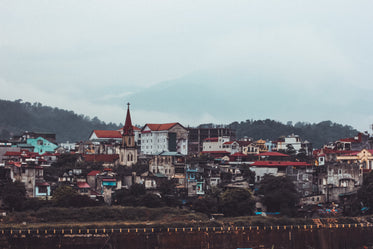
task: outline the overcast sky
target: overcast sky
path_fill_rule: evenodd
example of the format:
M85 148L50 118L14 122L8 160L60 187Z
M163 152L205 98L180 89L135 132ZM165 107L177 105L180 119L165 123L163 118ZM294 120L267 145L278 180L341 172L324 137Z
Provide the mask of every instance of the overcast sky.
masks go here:
M105 121L124 122L124 102L131 101L133 123L169 122L178 121L186 125L195 125L208 122L225 123L250 119L270 118L285 122L289 120L295 121L317 122L329 119L333 121L351 125L360 130L368 130L373 121L372 104L373 28L372 1L315 0L309 1L283 0L279 1L261 0L210 1L162 0L151 1L69 0L58 1L0 0L0 98L11 100L20 99L75 111L92 117L96 116ZM188 110L188 103L175 101L168 103L167 98L154 96L160 87L166 91L165 82L174 82L173 87L185 88L206 82L206 91L198 103L203 109L195 108ZM292 102L293 108L288 105L281 111L274 111L279 102ZM265 82L268 91L259 96L255 89ZM219 103L210 101L211 93L224 96ZM273 108L259 108L260 101L264 101ZM300 91L304 91L302 97L291 99ZM274 97L278 92L273 89L283 89L281 96ZM149 92L146 98L136 98L145 92ZM251 111L243 111L249 101ZM198 75L202 75L206 81L199 81ZM174 108L160 108L167 105Z

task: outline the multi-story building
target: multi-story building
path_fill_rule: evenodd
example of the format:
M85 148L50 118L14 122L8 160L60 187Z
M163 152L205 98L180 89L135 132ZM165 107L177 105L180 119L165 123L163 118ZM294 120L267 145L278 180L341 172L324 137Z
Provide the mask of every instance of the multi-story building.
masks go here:
M208 138L225 137L229 137L229 140L233 140L235 137L235 130L230 129L226 126L215 126L209 125L211 126L201 126L197 128L188 128L189 133L188 144L189 154L198 154L202 152L203 150L203 142Z
M188 130L178 123L167 123L165 124L146 124L143 128L141 132L141 153L147 155L154 155L158 154L162 152L178 152L183 155L186 155L188 152Z
M206 138L203 143L203 152L207 152L222 151L228 152L229 144L227 144L231 141L229 136L223 136L222 137L218 137Z
M286 151L289 147L291 145L297 153L302 149L304 149L306 153L306 154L310 154L312 150L312 145L307 141L305 141L303 142L298 135L295 135L293 134L286 137L281 137L275 142L277 145L276 151Z
M184 173L185 161L185 156L182 155L176 152L163 152L159 154L154 156L153 157L149 163L149 171L155 174L159 173L164 175L168 177L168 179L175 178L175 175Z
M363 179L363 173L361 169L361 165L357 163L353 163L349 164L344 162L337 162L333 163L327 163L322 166L315 167L316 173L314 177L314 181L316 184L318 193L325 196L325 200L328 202L339 202L341 197L345 195L356 194L358 188L362 185Z

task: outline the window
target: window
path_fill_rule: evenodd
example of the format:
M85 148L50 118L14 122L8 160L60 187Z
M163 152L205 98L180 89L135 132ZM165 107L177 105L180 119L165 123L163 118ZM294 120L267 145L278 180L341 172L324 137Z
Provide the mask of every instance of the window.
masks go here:
M38 192L41 193L45 193L46 195L47 191L47 186L39 186L38 188Z

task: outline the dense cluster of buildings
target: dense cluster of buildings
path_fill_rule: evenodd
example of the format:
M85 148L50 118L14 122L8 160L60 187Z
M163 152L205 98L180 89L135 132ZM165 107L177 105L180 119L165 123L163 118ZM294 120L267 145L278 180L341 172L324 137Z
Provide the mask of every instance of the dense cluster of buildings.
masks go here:
M276 176L287 176L294 182L301 197L300 206L327 203L347 203L363 183L363 175L373 170L373 139L367 134L359 134L355 137L341 139L316 150L312 148L312 144L293 134L282 137L275 141L255 140L248 138L236 139L235 131L228 127L216 126L193 128L187 128L177 122L161 124L148 123L141 128L132 125L131 114L128 106L125 124L120 130L93 130L86 142L56 144L56 134L28 132L0 143L0 178L24 182L28 197L48 198L53 195L53 189L60 185L71 185L81 194L96 198L101 197L110 205L114 191L124 188L128 188L135 183L143 184L147 190L156 193L162 181L173 180L180 197L185 199L202 196L212 187L233 188L250 188L253 192L267 173ZM104 166L104 170L92 170L88 172L83 168L71 168L54 179L44 179L44 169L51 166L63 154L79 155L77 163L99 164ZM251 178L246 178L243 172L248 169L254 173ZM141 172L135 169L141 165L147 169ZM128 169L122 173L118 172L118 168Z

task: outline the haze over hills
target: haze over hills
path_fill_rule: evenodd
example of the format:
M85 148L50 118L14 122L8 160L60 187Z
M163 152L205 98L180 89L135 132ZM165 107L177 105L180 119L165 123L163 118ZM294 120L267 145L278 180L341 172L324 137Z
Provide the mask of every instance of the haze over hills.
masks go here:
M334 85L324 79L318 79L309 74L293 78L288 77L277 70L270 68L271 74L266 73L265 70L245 69L238 69L215 71L200 71L175 79L158 83L152 86L129 93L125 98L132 103L138 109L154 112L168 113L172 117L176 117L185 124L197 125L189 120L197 120L201 123L230 123L245 118L262 119L271 118L285 123L290 120L295 123L299 121L315 123L325 120L332 120L339 123L351 125L361 130L368 130L371 118L370 109L370 92L357 87L351 87L341 75L332 75L327 79L333 78ZM119 105L122 101L119 96L117 100L111 99L106 101L116 101Z
M0 100L0 138L7 139L12 135L16 135L25 131L52 132L57 134L57 142L63 142L68 141L72 142L86 140L93 129L113 130L121 128L122 124L106 123L100 120L96 117L92 118L66 110L44 106L40 103L36 103L22 102L21 100L13 101ZM265 120L249 120L231 123L230 127L236 130L238 139L247 136L256 139L269 139L274 140L281 136L288 135L293 133L301 136L302 139L306 139L313 143L314 147L318 147L326 143L342 138L355 136L358 131L350 126L345 126L329 121L320 122L316 124L298 122L294 125L290 123L286 124L276 121L267 119ZM170 105L170 109L175 108ZM217 97L214 101L218 101Z

